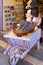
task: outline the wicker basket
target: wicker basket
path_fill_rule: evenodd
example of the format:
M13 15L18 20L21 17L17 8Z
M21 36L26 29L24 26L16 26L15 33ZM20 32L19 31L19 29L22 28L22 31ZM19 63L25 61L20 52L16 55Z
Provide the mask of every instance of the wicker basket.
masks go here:
M36 27L36 24L35 23L25 22L20 22L19 25L21 26L17 26L17 24L13 25L13 31L17 36L21 36L26 35L31 32L33 32L35 27Z

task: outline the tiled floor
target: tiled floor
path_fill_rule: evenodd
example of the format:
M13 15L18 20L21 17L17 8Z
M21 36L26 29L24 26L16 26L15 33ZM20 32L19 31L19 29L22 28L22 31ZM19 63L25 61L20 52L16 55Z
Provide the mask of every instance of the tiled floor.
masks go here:
M29 62L33 65L43 65L43 61L39 60L32 56L28 54L24 59Z
M25 65L43 65L43 61L38 59L36 57L34 57L34 53L33 53L33 56L31 54L28 53L27 56L24 58L24 60L31 64L27 64L26 62ZM6 49L7 48L7 42L5 41L5 39L3 39L3 33L2 34L0 34L0 46L4 47ZM24 65L24 63L22 64L22 62L20 64L17 64L17 65ZM41 49L43 49L43 46L41 46ZM40 53L39 53L39 56L40 56ZM31 52L32 53L32 52ZM43 53L43 52L42 53ZM43 58L43 57L42 57ZM23 61L24 62L24 61Z

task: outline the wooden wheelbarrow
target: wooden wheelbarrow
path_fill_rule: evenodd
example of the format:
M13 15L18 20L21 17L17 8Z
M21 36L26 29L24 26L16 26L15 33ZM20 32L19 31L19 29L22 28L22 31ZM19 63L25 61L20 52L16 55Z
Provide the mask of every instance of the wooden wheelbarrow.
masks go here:
M16 34L14 34L12 30L8 33L5 35L4 36L10 45L9 48L7 48L5 52L4 53L4 54L8 54L10 58L10 64L12 65L16 65L19 59L23 59L32 48L36 43L38 49L40 49L40 45L39 40L41 36L41 29L40 28L38 29L37 30L33 32L28 34L28 35L20 37L16 36Z

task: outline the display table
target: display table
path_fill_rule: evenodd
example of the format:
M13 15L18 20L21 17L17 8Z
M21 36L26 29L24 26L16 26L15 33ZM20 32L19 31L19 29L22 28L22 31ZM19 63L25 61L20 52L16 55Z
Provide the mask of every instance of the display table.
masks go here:
M36 44L38 49L40 48L40 45L39 40L41 36L41 29L40 28L35 30L33 31L35 32L29 33L26 35L21 37L15 36L17 35L13 33L13 30L12 30L8 33L5 35L4 36L10 45L11 46L7 49L6 50L4 53L4 54L8 54L10 57L10 61L11 65L16 65L20 57L20 59L23 59L26 55L29 51L30 51L32 47ZM21 54L20 50L21 52L21 49L25 51Z

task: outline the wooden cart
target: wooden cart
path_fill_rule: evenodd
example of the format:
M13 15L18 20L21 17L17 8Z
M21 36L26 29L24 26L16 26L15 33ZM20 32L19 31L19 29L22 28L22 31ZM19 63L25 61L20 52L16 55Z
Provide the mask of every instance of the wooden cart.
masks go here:
M6 49L6 52L5 50L4 54L8 54L10 57L10 64L12 65L16 65L19 59L23 59L32 48L36 43L38 50L40 47L40 45L39 40L41 36L41 29L40 28L31 33L28 33L27 35L20 37L16 36L16 34L14 34L12 30L8 33L5 35L4 36L10 45L10 47Z

